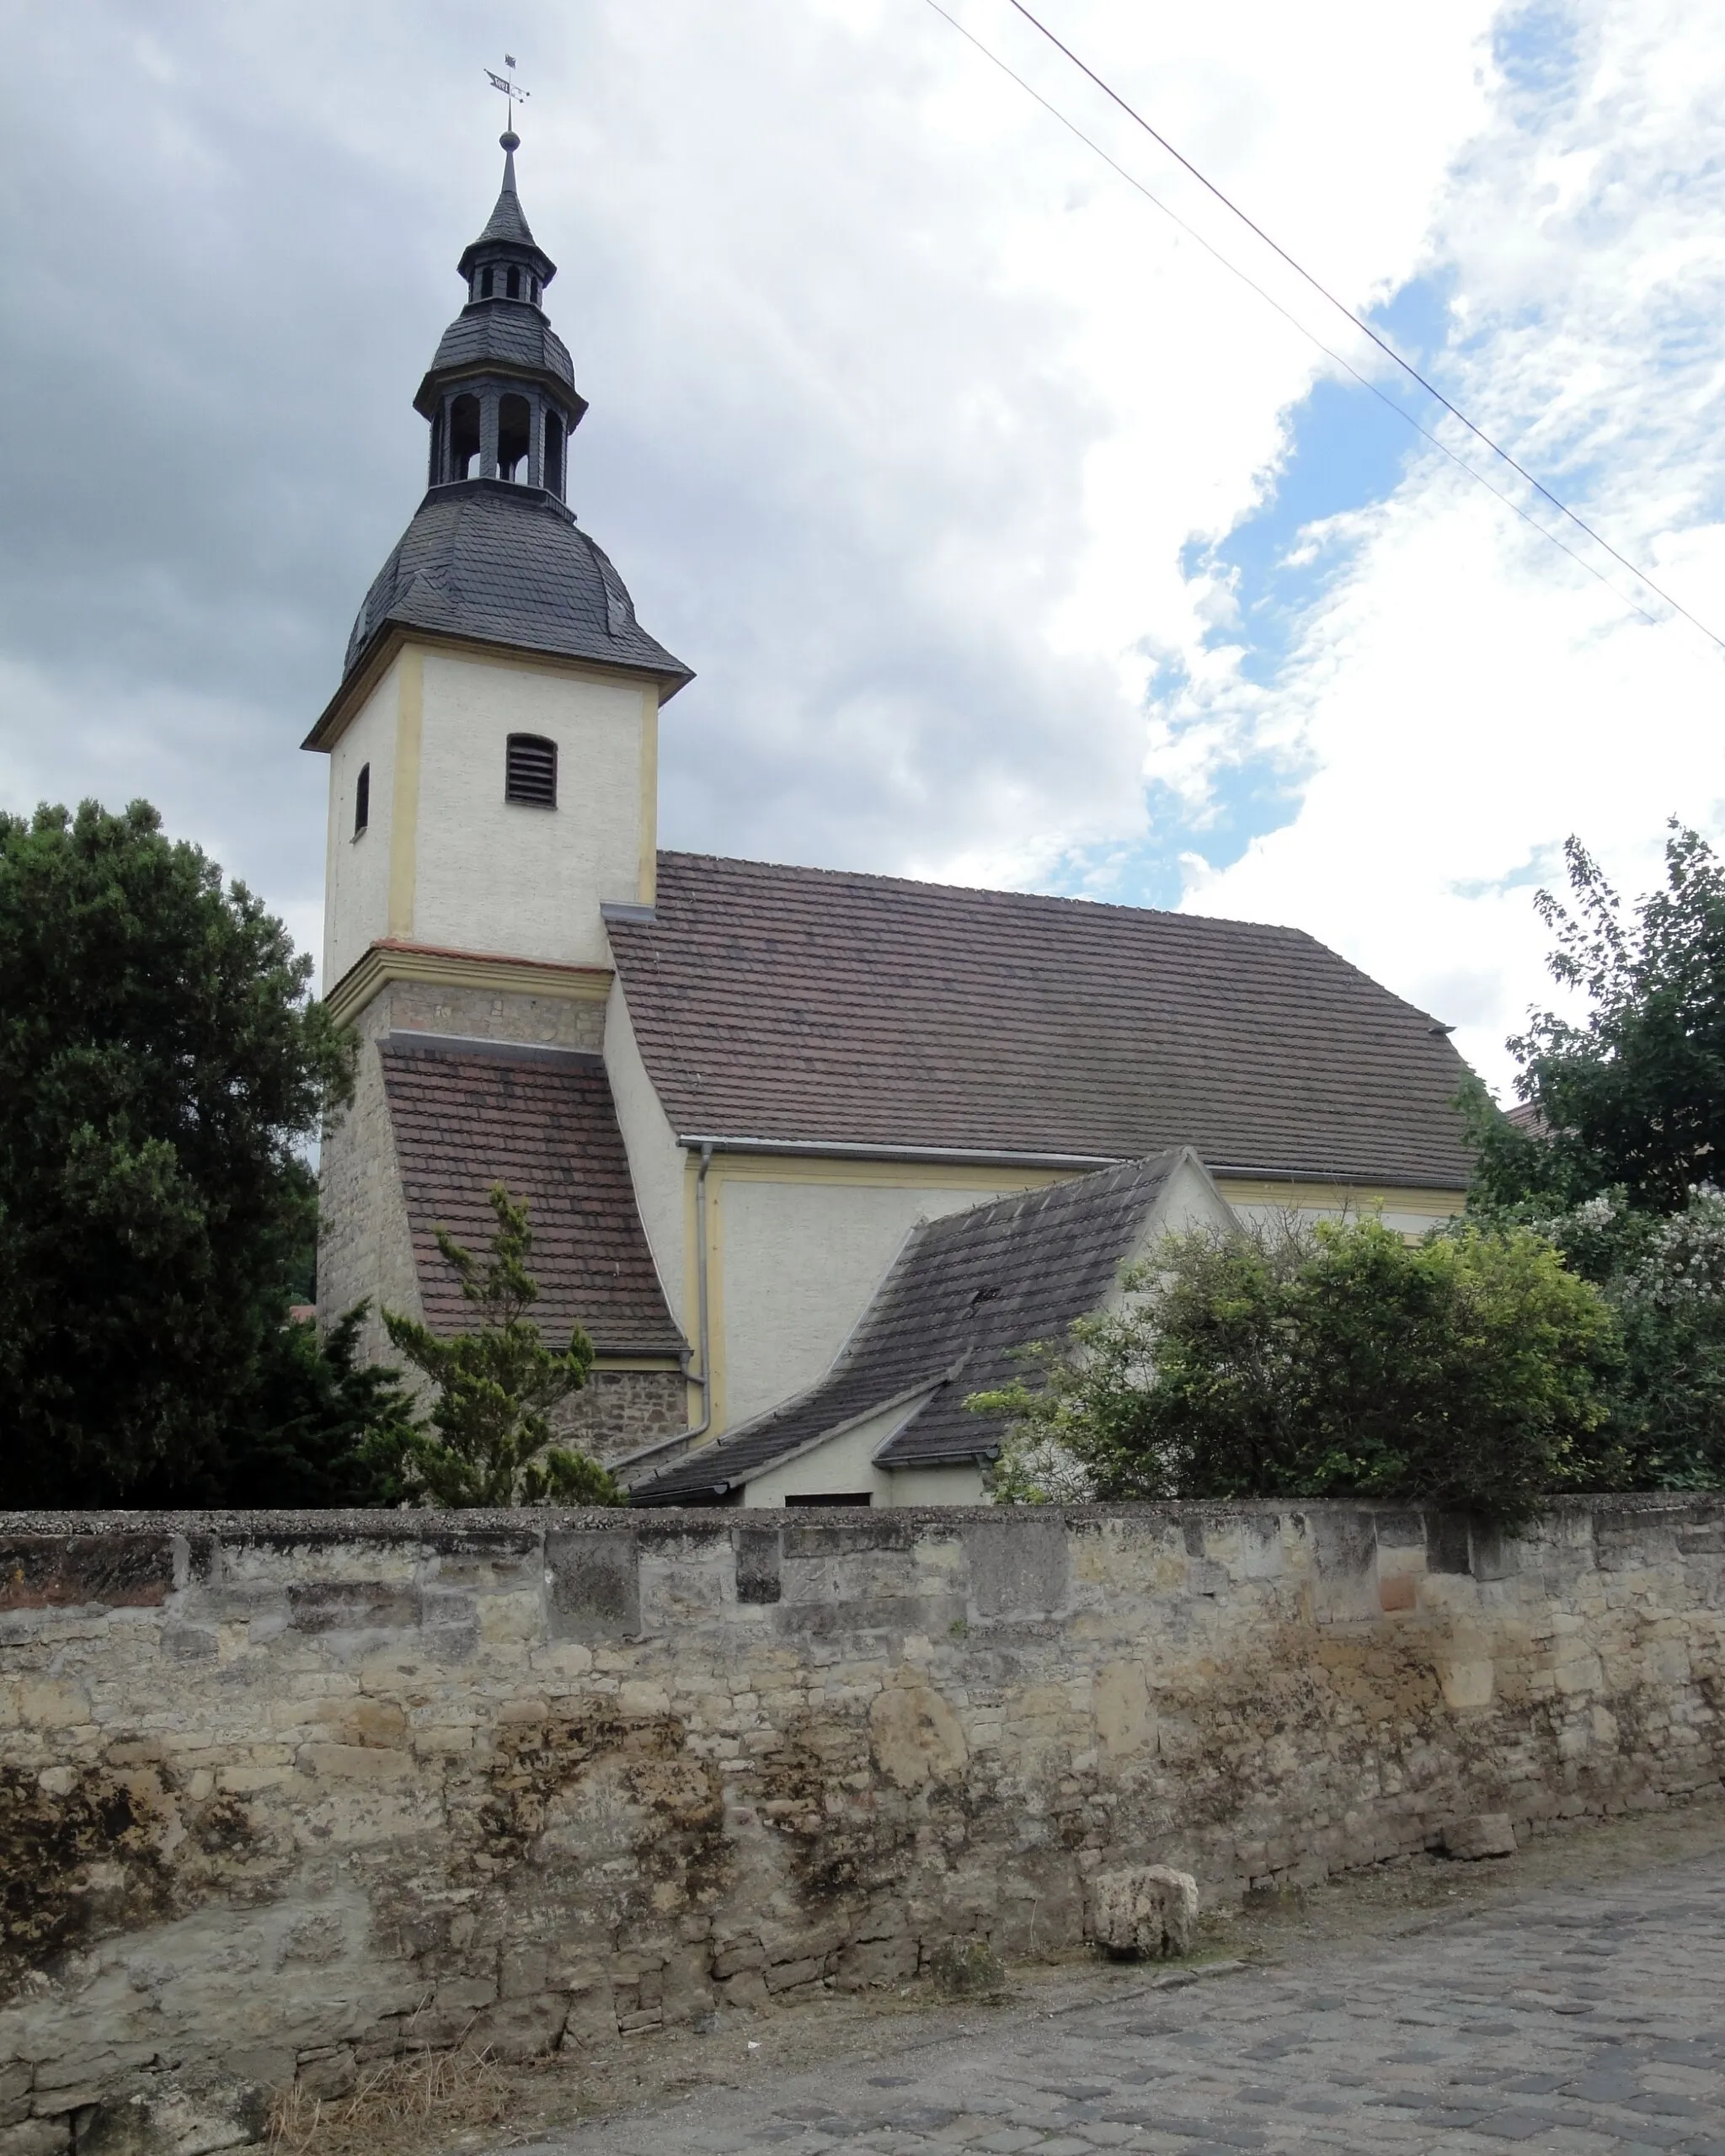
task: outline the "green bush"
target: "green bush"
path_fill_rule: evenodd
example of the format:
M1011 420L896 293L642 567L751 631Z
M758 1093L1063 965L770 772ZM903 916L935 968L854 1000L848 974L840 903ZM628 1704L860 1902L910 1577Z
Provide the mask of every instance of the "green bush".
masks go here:
M1170 1237L1156 1262L1131 1278L1124 1308L1079 1321L1067 1341L1030 1344L1027 1379L970 1403L1010 1421L995 1494L1010 1502L1072 1496L1074 1463L1089 1494L1103 1499L1284 1497L1426 1502L1476 1511L1510 1527L1525 1522L1551 1491L1616 1483L1623 1469L1607 1431L1605 1390L1619 1360L1616 1325L1598 1289L1568 1269L1551 1241L1527 1228L1465 1230L1413 1246L1375 1220Z

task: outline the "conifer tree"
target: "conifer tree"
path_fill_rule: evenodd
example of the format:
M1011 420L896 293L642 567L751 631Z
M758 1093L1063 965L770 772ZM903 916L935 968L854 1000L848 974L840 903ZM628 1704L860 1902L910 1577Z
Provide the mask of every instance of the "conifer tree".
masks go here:
M480 1315L478 1329L444 1338L413 1318L386 1310L383 1320L394 1348L439 1389L429 1420L404 1437L399 1455L403 1492L446 1507L499 1507L555 1501L584 1506L626 1503L628 1495L598 1464L582 1453L553 1445L548 1412L585 1384L594 1360L593 1343L578 1325L564 1354L553 1353L528 1314L539 1293L526 1264L532 1246L527 1210L499 1182L488 1193L496 1222L489 1260L483 1262L441 1228L435 1230L439 1250L459 1277L463 1297Z

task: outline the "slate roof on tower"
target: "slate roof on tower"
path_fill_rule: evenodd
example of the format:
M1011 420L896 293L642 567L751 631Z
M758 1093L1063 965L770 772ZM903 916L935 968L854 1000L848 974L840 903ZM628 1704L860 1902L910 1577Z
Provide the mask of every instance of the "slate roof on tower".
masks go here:
M392 624L523 650L582 659L638 671L681 686L692 672L639 626L628 593L606 554L578 527L569 512L542 492L502 481L479 479L438 487L429 493L367 595L350 638L344 674L352 675L374 639Z
M1030 1341L1062 1338L1072 1321L1104 1305L1179 1155L1174 1151L925 1222L913 1231L836 1364L812 1390L634 1488L631 1501L638 1506L712 1497L898 1403L905 1419L873 1456L884 1467L924 1466L977 1457L997 1449L1002 1425L964 1405L973 1393L1000 1388L1026 1372L1011 1353Z
M941 1150L1098 1161L1131 1159L1189 1142L1211 1171L1457 1190L1470 1166L1454 1098L1466 1069L1440 1026L1307 935L1290 929L1136 908L680 854L660 854L655 921L611 923L611 939L647 1070L678 1134L911 1151Z

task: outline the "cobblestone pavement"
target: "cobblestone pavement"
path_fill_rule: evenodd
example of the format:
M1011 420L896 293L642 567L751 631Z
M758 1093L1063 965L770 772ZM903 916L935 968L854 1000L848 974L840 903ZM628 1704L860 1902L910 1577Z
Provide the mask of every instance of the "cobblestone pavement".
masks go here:
M1365 1950L1326 1945L1304 1966L1240 1970L1053 2015L1031 2006L977 2009L966 2037L906 2047L893 2063L838 2063L740 2088L705 2087L673 2106L587 2126L536 2145L530 2156L718 2156L771 2149L789 2156L953 2156L956 2150L1070 2156L1114 2149L1196 2155L1224 2151L1501 2152L1506 2143L1588 2156L1650 2150L1725 2153L1725 1857L1579 1892L1573 1887Z

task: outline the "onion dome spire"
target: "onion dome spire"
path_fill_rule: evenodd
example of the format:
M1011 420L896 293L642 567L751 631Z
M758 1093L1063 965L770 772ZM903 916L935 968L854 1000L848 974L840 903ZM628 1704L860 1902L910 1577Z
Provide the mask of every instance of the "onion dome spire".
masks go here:
M350 639L343 685L307 744L319 746L349 689L384 652L393 634L408 631L594 662L657 680L665 696L692 678L688 670L638 625L628 592L604 552L579 529L566 502L569 439L585 412L567 348L549 325L542 300L556 266L534 239L518 195L514 159L521 141L511 129L503 135L504 182L487 225L459 259L467 302L445 333L413 402L430 425L428 489L408 529L367 595Z
M432 488L486 478L543 489L561 502L565 494L567 440L588 408L576 391L569 351L550 327L542 302L557 266L534 240L517 192L514 158L520 140L511 129L499 138L505 160L502 188L484 231L463 250L457 268L467 287L467 304L446 333L414 400L416 408L432 424L429 478Z

